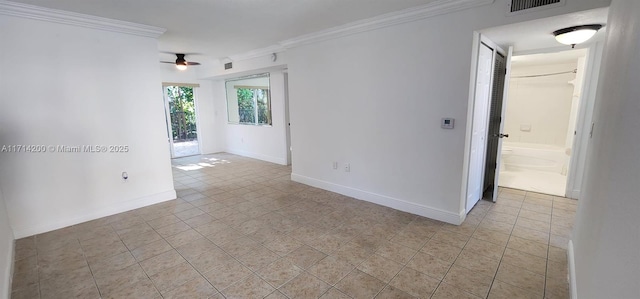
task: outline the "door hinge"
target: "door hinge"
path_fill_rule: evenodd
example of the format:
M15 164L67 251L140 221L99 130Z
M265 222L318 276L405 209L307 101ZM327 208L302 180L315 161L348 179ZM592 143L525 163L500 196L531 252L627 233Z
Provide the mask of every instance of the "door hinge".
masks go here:
M590 138L594 137L593 136L595 123L592 123L591 129L590 132Z

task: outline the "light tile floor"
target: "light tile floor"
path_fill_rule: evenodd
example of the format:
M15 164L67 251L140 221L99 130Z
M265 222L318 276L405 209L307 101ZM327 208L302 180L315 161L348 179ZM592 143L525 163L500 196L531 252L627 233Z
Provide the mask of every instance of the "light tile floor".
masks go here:
M291 168L228 154L218 154L173 160L174 178L179 199L100 219L16 241L16 258L12 298L263 298L487 298L567 298L566 247L577 201L504 188L496 204L481 200L461 226L455 226L417 216L292 182L289 178Z

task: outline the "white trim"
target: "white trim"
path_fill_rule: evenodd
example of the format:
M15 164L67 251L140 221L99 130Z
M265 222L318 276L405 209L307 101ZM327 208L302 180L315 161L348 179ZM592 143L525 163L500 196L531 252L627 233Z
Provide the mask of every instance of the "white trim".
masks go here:
M176 191L174 189L146 196L139 198L118 203L108 206L100 208L92 207L83 212L78 213L78 216L42 225L29 227L19 227L14 229L15 238L18 239L58 229L85 222L120 213L155 204L175 199L176 197Z
M580 92L579 109L576 121L576 129L577 133L572 146L572 153L569 164L569 170L566 187L566 196L575 199L580 199L581 188L585 188L582 184L586 170L585 166L588 152L590 148L590 133L593 120L600 66L601 63L602 51L598 51L599 43L596 42L586 48L587 52L585 56L585 65L582 89ZM583 166L580 172L578 170L579 165Z
M471 156L471 141L473 126L473 117L475 104L476 82L478 64L478 60L481 43L481 34L476 31L473 32L471 65L470 70L469 95L467 107L467 116L465 136L465 143L463 161L462 182L461 187L460 210L466 215L466 211L469 182L469 167Z
M571 191L567 191L567 197L573 199L579 199L581 198L580 193L581 195L581 190L577 189L575 189Z
M154 26L139 24L89 15L54 9L37 6L0 0L0 15L5 15L25 18L75 26L101 30L128 34L146 37L157 38L164 33L166 29Z
M198 146L198 155L202 155L202 148L201 135L202 137L200 130L201 130L199 108L198 109L199 103L199 98L198 91L200 86L199 85L196 87L192 87L194 99L194 104L196 123L196 134L197 138L196 138Z
M435 16L489 4L493 4L494 0L438 0L422 6L414 7L354 22L309 34L286 40L279 43L285 48L289 48L296 47L354 34L410 22L424 19Z
M230 149L225 149L223 152L229 153L242 156L256 159L282 165L287 165L286 157L284 158L271 156L252 152L242 150Z
M4 298L11 298L12 286L14 268L15 260L14 262L15 254L15 239L12 239L11 244L11 249L8 253L7 259L8 263L7 268L5 271L6 276L6 280L2 282L0 282L0 290L5 288L6 292L6 297Z
M574 299L578 299L577 292L577 285L575 265L575 259L574 248L572 240L569 240L567 252L568 264L568 269L569 291L569 298Z
M292 173L291 180L297 182L341 194L347 196L388 207L413 214L457 225L461 224L465 217L464 213L457 214L450 212L422 205L391 197L362 190L333 183L312 178L298 174Z
M243 53L229 56L227 59L234 61L241 61L264 56L284 51L288 49L337 38L378 29L424 19L484 5L492 4L495 0L438 0L428 4L393 12L331 28L304 35L278 42L277 44Z
M230 61L228 62L247 60L254 58L270 55L274 53L278 53L286 50L280 45L273 45L264 48L252 50L252 51L229 56Z

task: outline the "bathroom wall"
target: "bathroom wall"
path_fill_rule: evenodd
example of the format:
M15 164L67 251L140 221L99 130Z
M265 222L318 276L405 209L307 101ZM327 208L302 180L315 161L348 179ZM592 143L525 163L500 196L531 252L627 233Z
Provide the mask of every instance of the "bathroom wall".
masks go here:
M518 142L531 143L564 147L567 139L574 86L568 82L572 80L577 76L573 73L552 76L529 78L512 78L517 76L543 74L561 72L577 69L577 62L547 65L522 65L513 63L508 98L506 104L506 112L504 132L510 135L507 142Z

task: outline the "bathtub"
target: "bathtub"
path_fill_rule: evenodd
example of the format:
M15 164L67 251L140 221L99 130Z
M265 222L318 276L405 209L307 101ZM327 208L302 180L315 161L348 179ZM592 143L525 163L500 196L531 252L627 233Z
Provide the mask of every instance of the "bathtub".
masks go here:
M516 172L523 171L533 171L554 173L566 175L568 167L569 156L566 153L565 148L561 147L528 143L508 142L504 142L502 148L500 164L500 171L512 171Z

